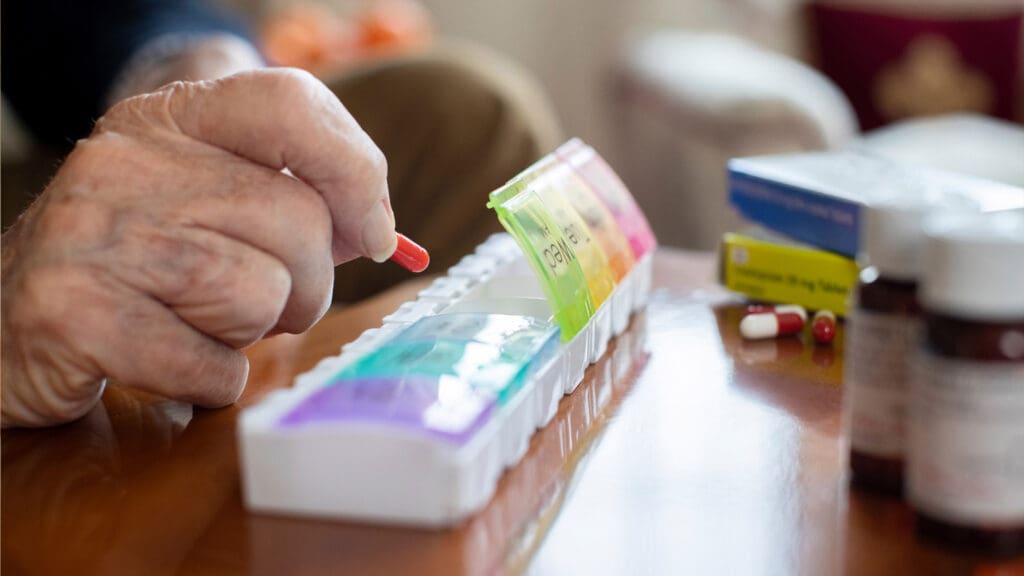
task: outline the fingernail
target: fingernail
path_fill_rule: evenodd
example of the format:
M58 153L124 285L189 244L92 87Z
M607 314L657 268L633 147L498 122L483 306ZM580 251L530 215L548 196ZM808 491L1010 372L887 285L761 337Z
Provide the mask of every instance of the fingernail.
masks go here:
M362 235L364 253L376 262L383 262L390 258L397 248L397 239L394 220L389 214L385 203L383 200L372 208L365 220Z

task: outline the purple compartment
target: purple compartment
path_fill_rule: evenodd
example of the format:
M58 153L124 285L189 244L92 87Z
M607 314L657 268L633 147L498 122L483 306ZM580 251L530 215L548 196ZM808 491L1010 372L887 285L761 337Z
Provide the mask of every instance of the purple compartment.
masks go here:
M454 443L465 443L488 419L496 402L492 395L473 390L464 382L452 376L429 377L425 376L364 377L340 380L316 391L296 406L277 423L279 427L291 429L351 423L376 424L397 429L416 431Z

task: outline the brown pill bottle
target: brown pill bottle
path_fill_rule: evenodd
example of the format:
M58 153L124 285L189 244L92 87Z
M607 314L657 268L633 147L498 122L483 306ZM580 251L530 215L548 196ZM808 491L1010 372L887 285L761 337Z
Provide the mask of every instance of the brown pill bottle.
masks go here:
M902 496L906 427L906 408L910 377L910 359L918 340L919 307L917 293L923 247L922 222L926 212L921 205L882 204L865 207L862 211L860 247L858 260L862 267L858 283L853 292L848 310L845 331L843 416L849 443L850 483L855 487L897 496Z
M916 357L910 393L907 453L907 498L915 511L917 532L925 538L948 545L996 555L1012 555L1024 552L1024 210L1001 213L941 217L927 222L920 295L923 310L921 347Z

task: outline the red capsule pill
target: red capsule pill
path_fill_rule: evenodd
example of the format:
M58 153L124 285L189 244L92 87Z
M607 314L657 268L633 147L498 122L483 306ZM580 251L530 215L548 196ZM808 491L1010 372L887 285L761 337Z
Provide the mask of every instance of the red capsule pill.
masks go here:
M836 326L836 319L834 314L827 310L820 310L814 316L812 322L812 333L816 342L820 344L830 344L833 340L835 336Z
M800 332L804 325L804 320L799 314L791 312L782 313L767 312L761 313L749 314L740 321L740 334L747 339L759 339L796 334Z
M426 249L416 243L401 233L397 233L397 249L391 257L391 260L412 272L417 273L424 271L429 265L430 257Z

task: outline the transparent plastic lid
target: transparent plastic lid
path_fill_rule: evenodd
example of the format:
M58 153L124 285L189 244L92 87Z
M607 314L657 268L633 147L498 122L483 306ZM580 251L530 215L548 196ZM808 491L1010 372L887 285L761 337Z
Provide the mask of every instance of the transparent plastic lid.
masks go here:
M586 224L591 236L603 253L613 280L617 285L635 265L635 257L628 241L610 211L586 182L569 165L560 162L538 177L534 185L559 191Z
M569 240L569 248L575 253L589 289L592 303L595 308L600 307L610 295L616 283L609 268L607 257L586 223L567 198L558 177L564 168L555 156L548 155L514 180L522 188L520 193L532 191L540 198L553 222L563 231L565 238Z
M544 203L533 189L524 189L522 183L515 180L491 194L489 206L495 210L502 224L519 245L539 281L552 310L552 314L560 327L563 340L570 340L586 325L596 308L592 300L588 282L576 254L561 227L553 218Z
M639 259L654 249L658 244L646 218L628 189L619 177L596 151L578 138L574 138L558 148L555 154L576 170L607 207L617 222L619 227L628 240L635 257Z

